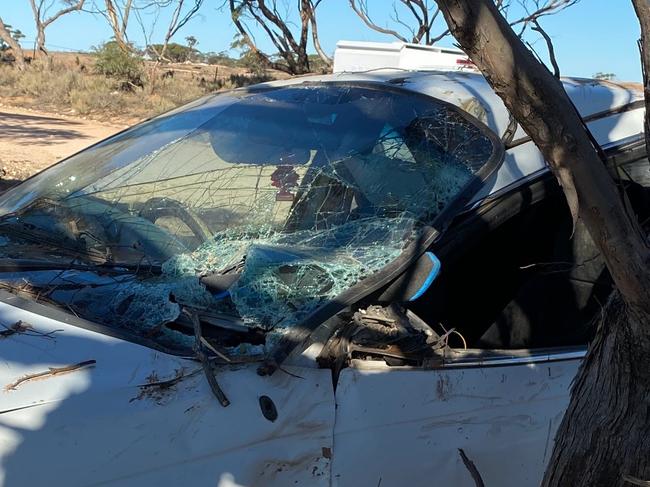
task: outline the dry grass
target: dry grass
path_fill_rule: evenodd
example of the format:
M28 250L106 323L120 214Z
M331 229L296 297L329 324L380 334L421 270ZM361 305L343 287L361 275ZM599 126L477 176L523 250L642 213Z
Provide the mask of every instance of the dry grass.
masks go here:
M37 60L32 62L26 71L21 73L9 65L0 65L0 101L6 104L57 113L70 114L103 121L109 120L127 124L153 116L211 92L232 88L261 80L242 69L223 66L191 65L172 65L160 66L155 71L152 64L145 65L144 87L124 86L124 82L94 73L94 56L86 54L53 53L47 61ZM281 78L283 74L273 72L268 75L269 79Z

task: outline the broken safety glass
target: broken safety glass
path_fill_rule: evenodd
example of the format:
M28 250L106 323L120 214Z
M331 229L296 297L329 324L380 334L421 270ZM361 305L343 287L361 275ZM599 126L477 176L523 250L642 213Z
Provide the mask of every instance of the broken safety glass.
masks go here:
M221 346L267 345L318 307L394 261L419 234L459 194L494 152L493 140L479 124L446 103L406 91L367 84L309 83L249 91L237 91L205 98L140 125L92 147L30 179L0 197L0 260L32 263L0 276L6 285L31 289L35 294L82 317L176 348L190 347L193 339L182 308L198 311L205 327L229 330ZM45 264L40 271L33 261Z

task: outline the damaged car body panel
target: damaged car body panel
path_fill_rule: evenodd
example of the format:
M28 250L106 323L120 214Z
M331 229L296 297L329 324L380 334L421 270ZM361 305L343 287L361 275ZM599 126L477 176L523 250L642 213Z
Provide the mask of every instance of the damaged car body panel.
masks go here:
M0 307L3 320L22 320L25 330L0 340L2 349L0 427L1 485L42 485L50 483L69 485L181 485L189 478L198 484L224 487L238 485L329 485L334 408L330 373L322 369L288 367L285 372L265 378L257 374L257 363L240 363L224 367L217 375L233 406L224 408L218 405L205 380L200 364L23 311L3 303ZM88 361L93 364L76 370L16 383L30 375ZM29 467L30 459L38 459L38 468Z
M190 480L197 485L432 485L474 485L457 450L462 449L491 484L516 486L538 483L569 396L569 388L592 332L591 318L612 287L606 269L581 221L573 229L563 196L539 153L479 74L381 70L293 79L207 97L138 126L79 153L0 196L0 485L37 485L56 477L67 485L176 485ZM647 218L650 172L642 142L641 94L614 85L567 79L564 85L609 157L611 173L621 181L641 219ZM28 467L37 456L43 468Z
M334 440L336 446L332 471L335 485L377 485L381 478L382 485L426 485L425 479L445 479L441 484L470 487L474 484L458 453L461 448L475 464L486 485L538 485L552 449L553 438L568 404L568 388L577 371L579 361L573 360L534 363L527 365L503 365L494 369L467 366L445 370L428 370L424 368L392 367L381 361L354 360L350 367L341 372L336 394L337 407ZM372 469L358 469L353 466L359 463L374 465ZM508 470L508 480L504 479L503 469ZM399 470L392 468L393 463L401 466Z

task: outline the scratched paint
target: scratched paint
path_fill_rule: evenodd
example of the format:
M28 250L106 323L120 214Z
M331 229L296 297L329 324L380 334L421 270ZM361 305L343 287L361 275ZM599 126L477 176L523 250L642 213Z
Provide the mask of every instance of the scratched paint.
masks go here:
M376 485L380 476L384 485L431 486L434 478L437 485L475 486L461 460L457 449L462 448L479 469L486 485L510 486L539 485L556 430L569 400L569 388L580 361L575 360L542 365L520 365L485 368L480 367L449 370L420 370L412 368L388 367L382 362L354 361L354 366L341 372L336 394L337 414L334 436L335 451L332 472L333 486ZM358 468L354 465L372 465L372 468ZM552 377L548 377L548 369L552 370Z
M285 368L291 375L281 372L265 377L258 376L256 363L221 369L217 373L220 384L232 402L228 408L221 407L211 393L202 373L192 373L199 367L196 362L168 355L49 319L0 303L0 319L14 322L20 319L33 324L33 329L45 333L58 329L55 342L32 336L15 335L0 342L0 383L10 383L17 378L94 357L96 365L41 380L26 381L10 392L0 391L0 486L47 485L57 478L65 486L107 485L172 487L187 483L190 471L192 485L304 485L329 486L331 459L322 453L333 449L334 402L330 371L313 368ZM264 417L259 405L260 395L270 396L278 410L278 419L271 423ZM39 468L33 468L33 458L38 458Z

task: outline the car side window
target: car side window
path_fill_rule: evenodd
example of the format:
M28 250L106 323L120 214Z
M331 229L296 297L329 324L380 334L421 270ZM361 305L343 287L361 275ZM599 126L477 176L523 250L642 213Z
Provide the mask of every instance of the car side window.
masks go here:
M426 295L411 306L414 311L438 331L454 329L462 335L462 340L455 334L450 336L453 346L486 349L512 349L572 346L586 344L594 334L594 320L612 290L612 281L603 259L582 221L578 221L574 232L563 194L550 173L545 179L521 188L514 194L503 198L492 212L472 223L465 221L465 227L475 227L469 231L461 224L451 228L444 239L454 244L446 247L444 241L437 253L443 262L443 272ZM643 229L650 233L650 165L642 139L607 151L610 172L624 190ZM501 220L509 205L508 198L516 202L517 210L504 222L495 227L492 221ZM454 235L465 231L465 235L458 237Z
M590 322L611 291L611 282L603 261L582 222L578 222L573 237L570 215L561 191L551 176L502 199L481 217L472 218L451 227L436 252L442 262L443 271L427 293L408 306L439 333L454 329L456 333L450 335L450 346L483 349L518 349L584 345L594 333ZM542 196L531 202L523 203L523 196L541 192ZM505 222L495 224L509 214Z

